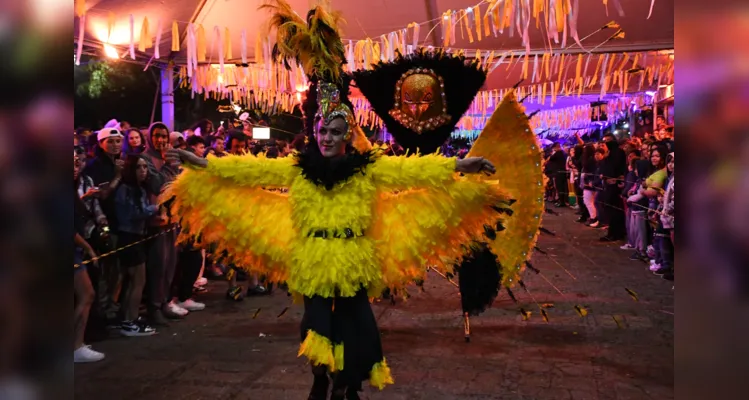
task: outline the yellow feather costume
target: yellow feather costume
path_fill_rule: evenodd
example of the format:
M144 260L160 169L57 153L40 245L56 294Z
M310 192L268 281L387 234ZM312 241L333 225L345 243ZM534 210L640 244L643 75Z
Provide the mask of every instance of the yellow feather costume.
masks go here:
M402 157L379 156L365 171L328 191L304 178L293 157L270 159L248 155L211 158L206 169L187 168L166 190L164 198L174 198L171 212L182 217L182 239L200 235L205 242L216 242L220 250L228 250L236 262L251 271L266 275L272 281L286 281L291 291L308 296L332 297L336 293L345 297L353 296L362 284L373 295L378 295L385 286L398 287L424 276L426 265L447 267L464 252L461 246L469 245L472 240L483 240L484 225L494 227L502 215L495 208L505 208L507 199L495 182L484 182L475 177L459 177L454 172L456 159L437 155ZM335 240L309 236L315 231L325 231L329 236L344 235L346 230L351 230L355 238ZM265 190L288 187L288 193Z

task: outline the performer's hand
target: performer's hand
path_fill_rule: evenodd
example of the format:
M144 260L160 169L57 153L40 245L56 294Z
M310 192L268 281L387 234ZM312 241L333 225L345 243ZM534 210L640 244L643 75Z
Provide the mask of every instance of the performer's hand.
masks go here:
M488 175L494 174L496 171L496 169L492 163L482 157L472 157L461 160L458 160L456 164L456 171L464 173L477 173L482 172Z
M178 149L168 149L165 154L166 161L174 165L178 165L184 163L203 167L207 166L207 160L198 156L195 154L186 150Z

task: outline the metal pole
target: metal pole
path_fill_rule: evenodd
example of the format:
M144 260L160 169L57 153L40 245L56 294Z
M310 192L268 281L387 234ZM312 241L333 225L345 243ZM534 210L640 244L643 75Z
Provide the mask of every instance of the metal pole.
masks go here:
M161 92L162 114L161 121L168 127L170 131L174 130L174 81L173 77L174 73L173 69L168 67L161 70Z

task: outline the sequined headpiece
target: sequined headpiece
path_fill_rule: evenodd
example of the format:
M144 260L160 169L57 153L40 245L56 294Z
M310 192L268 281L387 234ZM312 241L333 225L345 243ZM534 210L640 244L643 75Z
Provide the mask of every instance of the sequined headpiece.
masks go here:
M352 131L356 123L353 113L350 107L342 102L341 97L341 91L337 85L327 82L323 82L318 85L317 92L317 103L318 109L315 116L315 120L321 119L327 124L335 118L343 118L347 124L347 130L345 140L351 140Z

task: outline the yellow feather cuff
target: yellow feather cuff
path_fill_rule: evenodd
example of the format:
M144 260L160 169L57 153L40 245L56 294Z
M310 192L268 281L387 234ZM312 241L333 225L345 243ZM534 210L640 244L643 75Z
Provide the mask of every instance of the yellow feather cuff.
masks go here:
M388 367L385 357L382 361L374 365L370 373L370 384L375 387L381 390L388 384L394 384L394 380L391 374L389 366Z
M317 333L312 330L308 330L306 338L300 346L298 353L298 357L304 356L308 358L313 365L326 365L331 372L336 371L336 365L333 353L333 347L331 341L327 338Z

